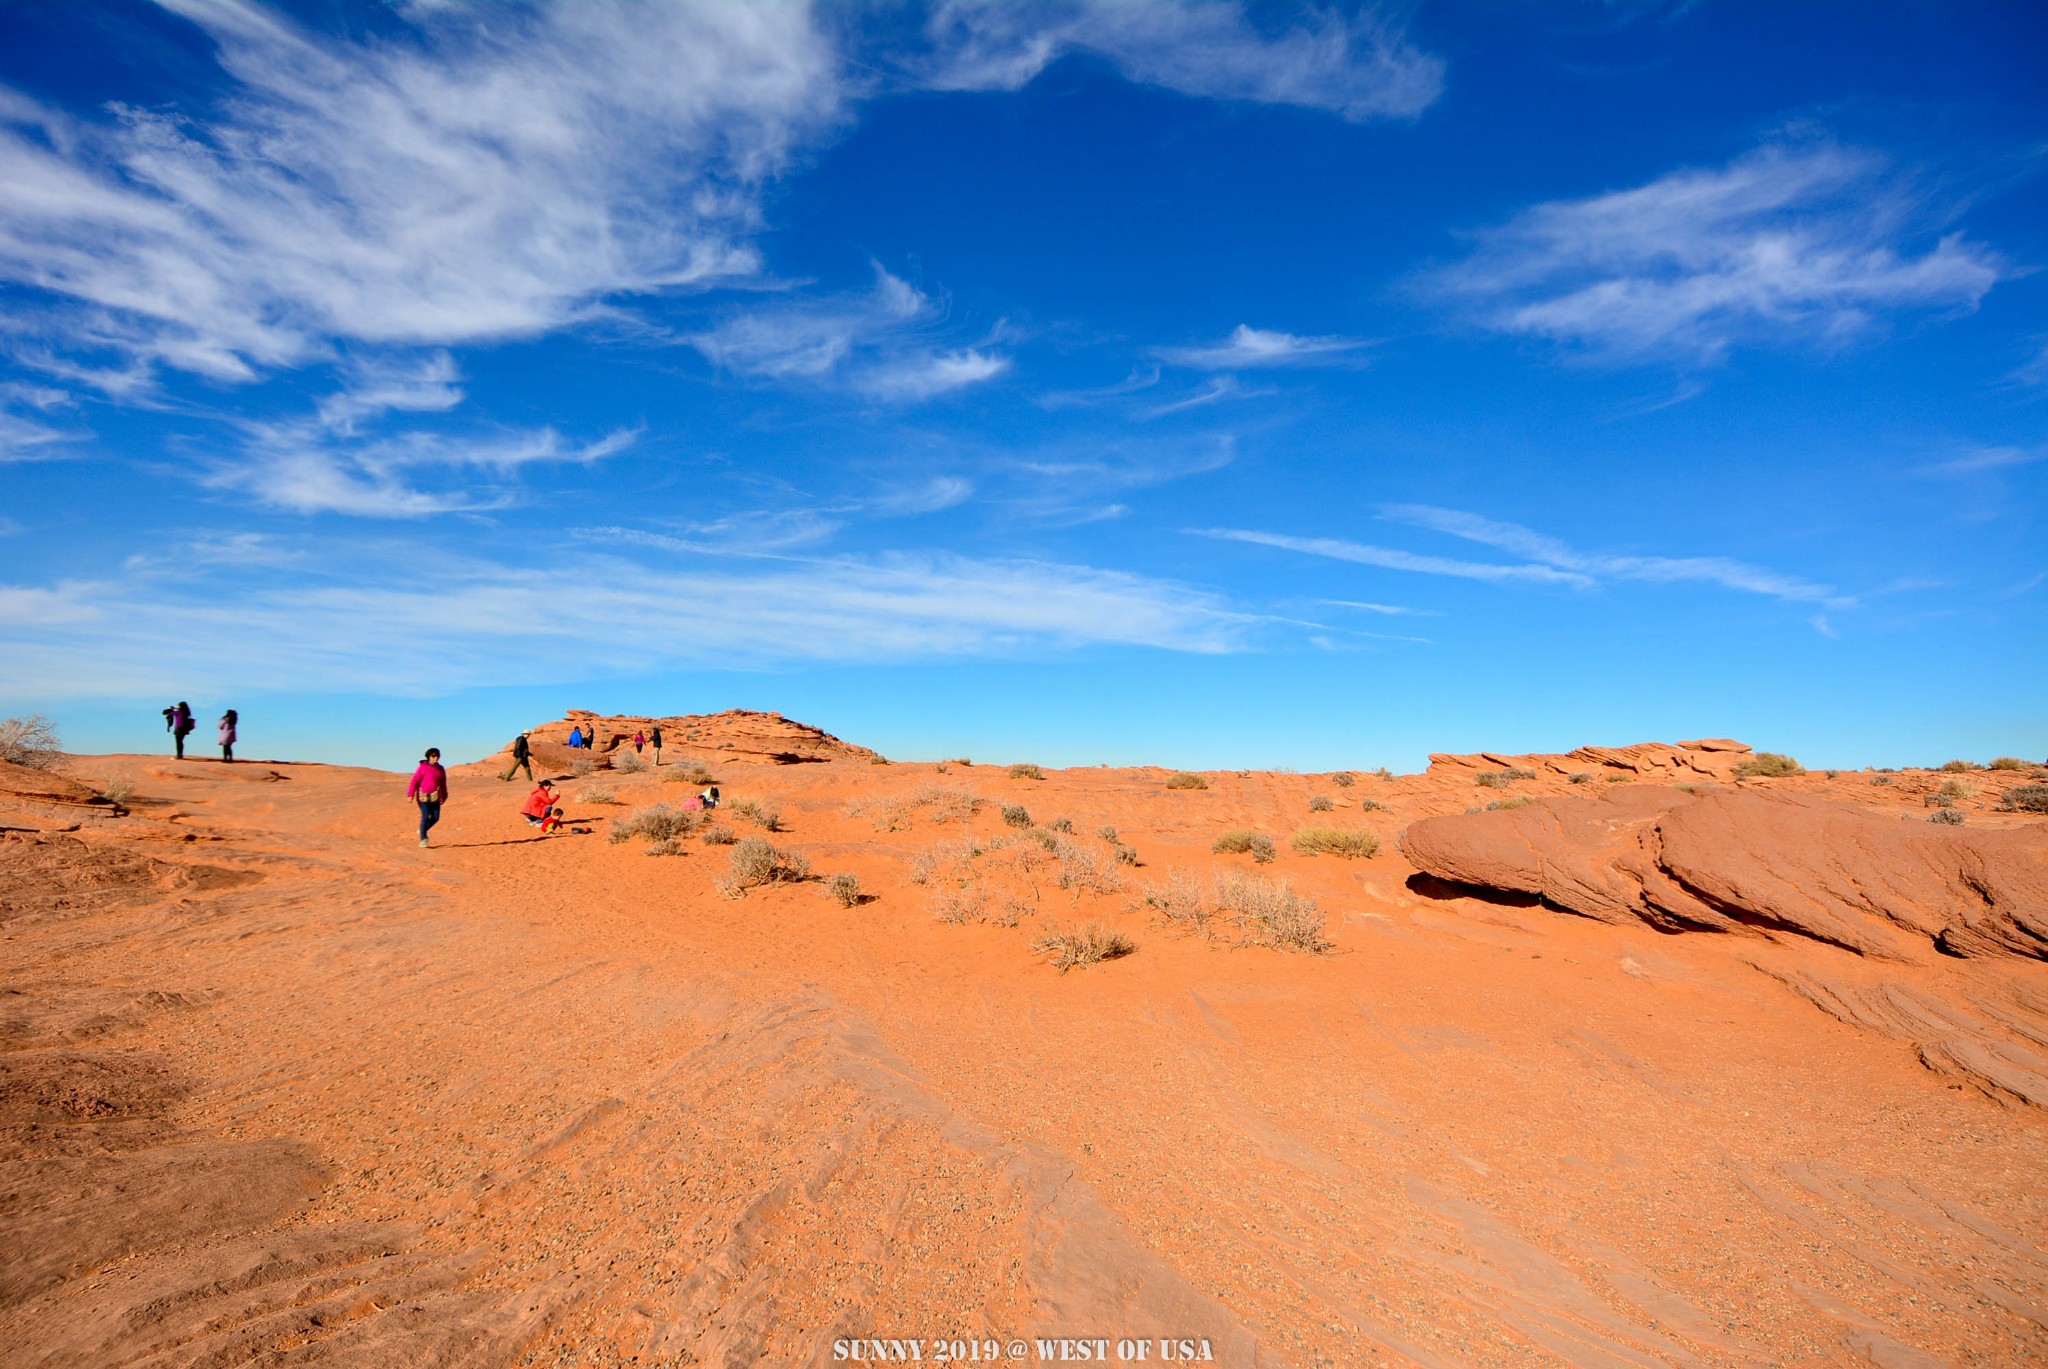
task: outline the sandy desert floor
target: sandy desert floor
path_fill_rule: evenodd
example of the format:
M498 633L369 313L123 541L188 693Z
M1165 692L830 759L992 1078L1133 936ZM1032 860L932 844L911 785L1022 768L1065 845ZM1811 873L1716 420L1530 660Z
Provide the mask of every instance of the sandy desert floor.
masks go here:
M10 1366L299 1364L826 1364L851 1340L1016 1340L1037 1364L1041 1336L1192 1342L1228 1365L2014 1365L2048 1359L2048 1111L1820 1009L1787 978L1871 974L1862 955L1797 937L1657 932L1419 877L1394 840L1411 821L1484 803L1465 772L1396 777L1211 772L1206 790L1169 790L1164 770L1073 769L1029 780L985 764L760 763L671 746L713 768L728 800L719 824L759 836L732 800L766 803L817 875L856 874L866 901L845 908L816 879L720 894L730 850L687 835L672 856L604 838L611 819L692 791L653 772L567 779L567 810L592 830L538 838L516 813L528 785L462 765L432 849L417 848L402 775L318 765L74 757L69 776L133 785L125 817L19 805L0 839L0 1362ZM1167 929L1144 897L1178 867L1284 877L1327 911L1330 951L1304 954ZM1062 820L1102 859L1088 888L1014 842L979 858L937 845L1014 838L1003 804ZM1088 917L1127 933L1133 954L1062 974L1031 948L1043 929ZM1848 775L1765 782L1920 821L1922 782ZM1963 965L2002 996L2048 1011L2043 961L2016 957ZM1286 836L1313 822L1375 831L1385 843L1369 860L1296 854ZM990 865L980 922L933 916L960 867ZM1272 863L1210 853L1219 832L1251 826L1279 840ZM983 802L954 816L918 793L964 792ZM1973 829L2048 822L1972 810ZM1104 826L1143 863L1119 865Z

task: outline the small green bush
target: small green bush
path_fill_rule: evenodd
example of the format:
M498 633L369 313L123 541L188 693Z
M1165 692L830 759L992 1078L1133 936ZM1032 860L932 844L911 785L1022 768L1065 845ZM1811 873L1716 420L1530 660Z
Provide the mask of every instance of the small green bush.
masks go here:
M1806 771L1795 759L1780 753L1762 752L1737 765L1734 772L1738 778L1787 777L1803 775Z
M1349 772L1336 772L1330 776L1331 783L1339 787L1347 788L1352 787L1355 782L1355 776Z
M1208 787L1205 779L1200 775L1188 772L1180 772L1169 777L1165 783L1165 788L1179 790L1200 790Z
M1318 827L1300 829L1291 837L1290 845L1296 851L1305 855L1326 854L1347 857L1371 857L1378 851L1380 842L1376 835L1368 831Z
M1028 763L1012 764L1007 770L1008 778L1040 780L1044 779L1044 772L1038 765Z
M1032 819L1027 809L1023 805L1011 804L1001 806L1001 818L1007 825L1017 828L1029 828L1032 824Z
M1318 795L1310 798L1307 806L1309 812L1325 812L1332 811L1334 806L1330 798Z
M825 892L843 907L851 908L861 903L862 895L858 877L850 873L843 872L832 875L825 883Z
M1212 852L1219 854L1251 854L1258 863L1269 863L1275 858L1276 848L1270 837L1251 829L1240 829L1226 832L1217 837L1212 845Z
M2017 786L2007 791L2000 806L2006 810L2039 813L2048 813L2048 783Z

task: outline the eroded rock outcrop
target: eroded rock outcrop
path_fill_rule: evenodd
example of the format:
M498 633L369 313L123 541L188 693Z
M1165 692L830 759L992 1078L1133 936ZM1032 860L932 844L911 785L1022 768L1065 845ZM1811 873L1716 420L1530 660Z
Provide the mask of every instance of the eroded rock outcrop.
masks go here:
M552 765L558 757L572 757L578 753L565 748L571 732L595 733L595 753L602 757L631 746L632 735L661 728L666 754L751 763L781 765L846 760L879 762L879 753L843 740L815 726L785 718L778 713L731 709L709 715L602 715L586 710L569 710L563 719L535 726L528 733L537 758L545 754ZM509 751L501 752L502 762L509 762Z
M1607 774L1651 778L1732 779L1738 766L1751 757L1751 746L1731 739L1711 738L1676 743L1650 742L1617 747L1584 746L1567 753L1535 753L1516 755L1501 753L1432 753L1428 773L1436 778L1455 777L1457 773L1518 770L1551 777L1579 774Z
M1402 836L1403 851L1423 872L1454 882L1537 895L1567 910L1609 922L1641 921L1668 930L1700 929L1807 937L1873 956L1907 961L1935 950L1954 955L2048 958L2048 828L1972 830L1882 820L1804 795L1721 791L1693 794L1666 786L1624 785L1588 798L1552 798L1518 807L1417 821Z

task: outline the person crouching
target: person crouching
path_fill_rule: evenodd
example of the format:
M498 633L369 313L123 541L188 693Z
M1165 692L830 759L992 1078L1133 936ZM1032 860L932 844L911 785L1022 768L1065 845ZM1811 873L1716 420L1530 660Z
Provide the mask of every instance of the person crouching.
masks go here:
M529 825L540 829L544 833L550 833L559 827L562 821L561 810L557 802L558 796L551 782L543 778L528 797L521 811Z

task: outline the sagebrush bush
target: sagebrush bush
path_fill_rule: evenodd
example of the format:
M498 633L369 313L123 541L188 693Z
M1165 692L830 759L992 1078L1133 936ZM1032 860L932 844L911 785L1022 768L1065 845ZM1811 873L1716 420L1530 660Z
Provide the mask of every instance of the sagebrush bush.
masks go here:
M2001 806L2007 810L2040 813L2048 813L2048 784L2031 784L2017 786L2007 791L2003 797Z
M862 896L858 877L850 873L842 872L832 875L825 883L825 892L843 907L855 907L861 902Z
M1169 777L1165 782L1165 788L1179 790L1199 790L1208 788L1206 781L1202 776L1189 772L1179 772Z
M34 768L51 768L61 759L61 743L50 719L40 713L23 717L10 717L0 721L0 760Z
M612 821L606 838L610 843L619 844L641 836L653 844L690 834L702 820L698 812L672 807L666 803L658 803Z
M1977 763L1962 759L1952 759L1942 764L1938 769L1943 772L1967 772L1981 768Z
M1216 874L1215 901L1220 911L1229 911L1242 934L1239 944L1320 953L1332 945L1324 934L1326 917L1314 900L1293 891L1285 880L1269 880L1246 872L1225 870Z
M1394 778L1393 772L1387 767L1381 766L1372 772L1376 778L1383 780L1390 780Z
M1966 799L1975 797L1977 791L1974 785L1960 780L1950 779L1942 784L1937 792L1944 797L1955 799Z
M678 856L685 853L685 847L680 841L673 839L665 839L651 843L646 849L648 854L656 856Z
M2004 756L1993 759L1989 764L1988 769L1996 771L2017 771L2031 768L2026 761L2015 757Z
M1954 799L1944 794L1936 793L1923 796L1923 806L1946 809L1954 807Z
M732 811L747 818L768 832L775 832L782 830L781 818L778 810L763 805L752 799L744 799L725 805Z
M1500 772L1502 780L1507 781L1525 780L1537 778L1537 771L1523 768L1509 767Z
M135 791L135 784L127 778L110 778L102 785L101 794L117 805L125 804Z
M1477 786L1491 788L1500 786L1503 782L1502 777L1498 772L1480 772L1474 776L1474 782Z
M1212 844L1212 852L1218 854L1251 854L1258 863L1269 863L1275 858L1276 848L1270 837L1251 829L1237 829L1220 834Z
M1118 843L1113 846L1113 856L1118 864L1127 865L1137 867L1142 864L1138 852L1132 847Z
M1882 774L1874 776L1869 782L1873 786L1889 786L1894 782L1891 776Z
M1379 802L1370 798L1361 800L1359 806L1362 811L1385 811L1384 806Z
M1594 777L1591 772L1573 772L1568 777L1569 784L1580 785L1592 781Z
M1001 818L1007 825L1017 828L1026 828L1032 825L1032 819L1027 809L1023 805L1010 804L1001 806Z
M1928 821L1932 823L1947 825L1963 825L1965 821L1964 814L1952 808L1938 810L1929 816Z
M1332 810L1334 806L1332 800L1325 796L1318 795L1310 797L1307 806L1309 812L1327 812Z
M613 787L605 785L588 786L579 792L579 798L588 803L608 805L616 805L621 803Z
M1040 780L1044 779L1044 773L1041 767L1035 764L1027 763L1020 763L1009 766L1007 773L1009 778Z
M570 762L569 768L571 776L580 777L587 776L595 771L596 763L592 758L586 755L580 755L573 758Z
M1349 772L1335 772L1330 777L1331 783L1339 787L1350 788L1355 782L1355 776Z
M1739 778L1776 777L1802 776L1806 771L1795 759L1780 753L1761 752L1735 766L1734 774Z
M1049 956L1054 967L1062 972L1074 968L1130 955L1135 949L1135 944L1126 934L1095 921L1090 921L1071 928L1050 927L1033 942L1033 951Z
M778 848L763 838L752 837L740 840L730 853L727 881L739 890L780 882L801 882L811 878L809 864L801 855Z
M627 750L621 750L614 755L612 764L615 771L626 774L635 774L643 772L648 768L646 763L637 753Z
M1053 819L1045 825L1049 831L1071 834L1075 831L1072 821L1064 817Z
M1122 888L1122 881L1115 868L1114 852L1101 852L1060 834L1050 848L1057 865L1056 883L1061 890L1082 890L1099 893L1110 893Z
M1299 829L1291 838L1290 845L1297 852L1307 855L1325 854L1349 857L1371 857L1378 851L1380 842L1377 836L1369 831L1319 827Z
M1178 931L1188 933L1207 934L1210 922L1217 911L1202 880L1191 871L1177 868L1168 871L1164 882L1147 890L1144 903L1155 910L1158 921Z
M704 844L714 846L728 846L737 844L741 839L733 829L720 825L713 824L707 826L701 839Z
M698 762L686 761L663 767L662 781L666 783L688 784L696 786L711 786L718 782L715 775Z
M1120 840L1117 829L1111 825L1103 825L1097 829L1096 835L1107 842L1116 843Z

